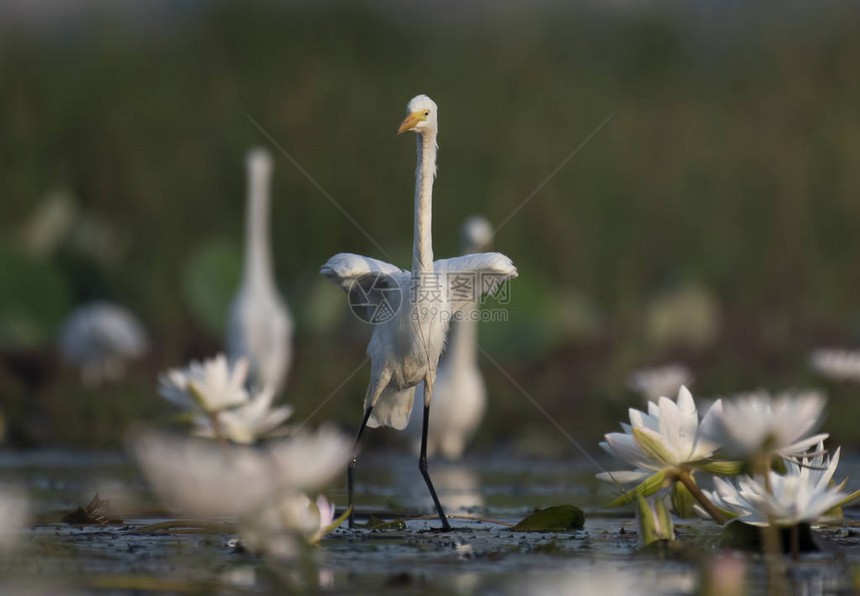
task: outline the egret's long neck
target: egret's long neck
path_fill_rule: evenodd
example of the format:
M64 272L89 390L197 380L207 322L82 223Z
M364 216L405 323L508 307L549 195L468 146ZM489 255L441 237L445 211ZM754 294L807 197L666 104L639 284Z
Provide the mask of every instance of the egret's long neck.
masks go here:
M269 187L271 173L267 172L252 171L250 176L246 209L246 227L244 267L243 275L245 284L258 285L274 285L274 278L272 264L269 226L268 219L270 204Z
M414 242L413 249L413 272L428 272L433 270L432 233L431 229L432 209L432 188L436 172L437 134L436 130L428 130L425 134L418 134L417 146L418 163L416 173Z

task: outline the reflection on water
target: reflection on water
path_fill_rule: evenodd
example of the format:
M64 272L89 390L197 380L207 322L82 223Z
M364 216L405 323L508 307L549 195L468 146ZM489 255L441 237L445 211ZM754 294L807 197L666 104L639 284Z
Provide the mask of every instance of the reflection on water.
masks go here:
M463 514L482 509L486 503L482 494L480 481L477 472L461 462L434 462L429 466L432 480L445 511L450 514ZM432 511L433 507L432 500L416 464L412 473L405 469L401 473L396 475L396 490L404 496L402 504L409 509Z
M280 569L274 579L271 568L254 555L239 553L230 545L236 535L140 534L135 529L154 520L126 517L126 526L78 527L46 522L31 529L27 548L0 559L0 576L53 582L109 574L178 579L201 577L230 588L257 593L279 593L280 582L313 585L315 590L375 591L385 586L450 594L556 593L634 581L637 594L650 585L659 593L694 594L703 579L700 569L722 568L718 559L709 564L709 549L698 552L701 561L669 553L663 558L645 553L636 556L636 523L628 510L609 510L603 506L613 496L611 487L594 480L594 470L582 462L547 459L529 459L496 454L457 462L431 461L430 471L447 512L514 523L538 507L568 503L584 507L587 517L584 530L565 533L518 533L491 523L457 520L451 535L428 531L438 527L438 519L409 521L406 531L339 530L324 541L311 568ZM115 501L119 509L133 508L141 513L152 498L136 471L120 454L41 452L0 454L0 491L15 483L26 486L38 514L87 503L95 489ZM432 514L432 505L414 456L387 452L369 452L360 457L357 480L359 510L380 510ZM851 527L831 529L826 538L841 551L838 558L826 551L805 556L791 568L794 587L814 594L850 588L852 570L860 561L860 535ZM720 529L707 521L687 520L675 526L685 545L717 544ZM860 483L857 461L847 461L840 469L839 478L850 476L846 490L855 491ZM765 576L757 560L740 555L748 566L750 579L760 588ZM345 504L344 479L326 492L339 505ZM856 519L857 511L849 508L845 515ZM630 575L613 577L621 569Z

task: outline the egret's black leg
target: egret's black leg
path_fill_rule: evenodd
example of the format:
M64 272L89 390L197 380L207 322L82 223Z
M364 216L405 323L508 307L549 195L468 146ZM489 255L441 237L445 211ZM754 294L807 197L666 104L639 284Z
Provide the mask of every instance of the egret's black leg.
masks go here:
M348 518L348 527L353 529L355 512L354 505L354 472L356 465L359 446L373 408L373 406L369 406L366 410L363 420L356 436L352 458L350 459L348 469L348 499L349 507L353 507Z
M429 418L429 406L425 405L424 410L422 433L421 445L419 463L419 468L429 490L441 522L443 531L450 531L451 528L437 495L428 472L426 451L427 451L428 426Z

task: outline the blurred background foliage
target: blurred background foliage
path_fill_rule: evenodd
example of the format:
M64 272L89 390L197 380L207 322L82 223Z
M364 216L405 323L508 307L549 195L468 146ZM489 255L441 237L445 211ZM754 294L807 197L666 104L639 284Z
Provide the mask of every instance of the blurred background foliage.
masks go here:
M607 4L415 3L135 2L76 2L11 3L2 9L0 44L0 402L12 444L117 445L130 422L171 417L154 390L157 371L220 351L226 311L241 265L245 186L244 154L251 145L267 145L276 157L271 223L278 280L296 319L296 360L285 396L301 420L323 403L362 360L369 330L350 316L342 293L319 278L318 267L339 250L384 257L255 125L255 121L402 265L410 263L414 140L392 135L410 96L427 92L441 105L440 160L434 203L435 254L455 255L460 221L476 212L501 225L495 245L519 266L506 323L482 323L482 345L549 413L586 444L614 429L627 406L641 404L625 384L634 369L671 360L687 363L695 372L694 394L708 396L752 389L820 386L832 396L828 428L840 442L857 442L858 387L825 383L807 368L807 355L814 346L860 344L860 68L860 9L847 3L760 3ZM75 304L98 298L117 300L140 315L154 338L154 352L121 385L87 390L55 357L56 326ZM521 449L567 453L571 448L494 365L483 359L491 400L477 449L504 443ZM358 372L314 416L355 426L370 369ZM611 114L613 118L533 196L536 189ZM373 433L380 442L394 433Z

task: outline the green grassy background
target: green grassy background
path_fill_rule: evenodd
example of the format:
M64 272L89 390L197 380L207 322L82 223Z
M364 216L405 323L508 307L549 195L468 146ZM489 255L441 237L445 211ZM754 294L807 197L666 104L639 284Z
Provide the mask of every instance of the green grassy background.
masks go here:
M409 97L426 92L440 104L440 171L434 198L435 254L456 255L459 222L474 212L502 223L610 114L613 119L500 230L495 247L513 258L521 272L513 287L508 322L481 325L482 344L512 376L566 428L590 446L638 401L625 384L635 368L675 359L689 364L697 376L693 393L708 396L752 389L820 386L831 395L828 429L843 443L857 442L858 386L827 384L807 370L807 353L816 346L860 344L860 74L860 14L850 6L715 8L679 4L663 10L493 6L329 4L322 8L291 4L222 2L169 9L159 3L145 18L95 12L64 28L5 27L0 40L0 400L13 444L113 445L135 419L164 420L172 413L153 391L158 370L219 351L226 306L239 275L244 211L244 152L254 144L268 145L276 155L272 223L278 281L297 320L296 361L284 399L296 405L299 420L315 410L361 361L369 330L349 316L345 298L316 274L321 263L340 250L383 256L252 124L252 117L404 267L410 260L414 140L393 135ZM138 312L153 335L154 352L120 385L91 391L58 362L53 346L58 323L76 303L97 298L114 298ZM570 447L492 363L482 360L492 399L477 449L506 442L518 448L564 452ZM369 369L355 375L313 418L356 425Z

